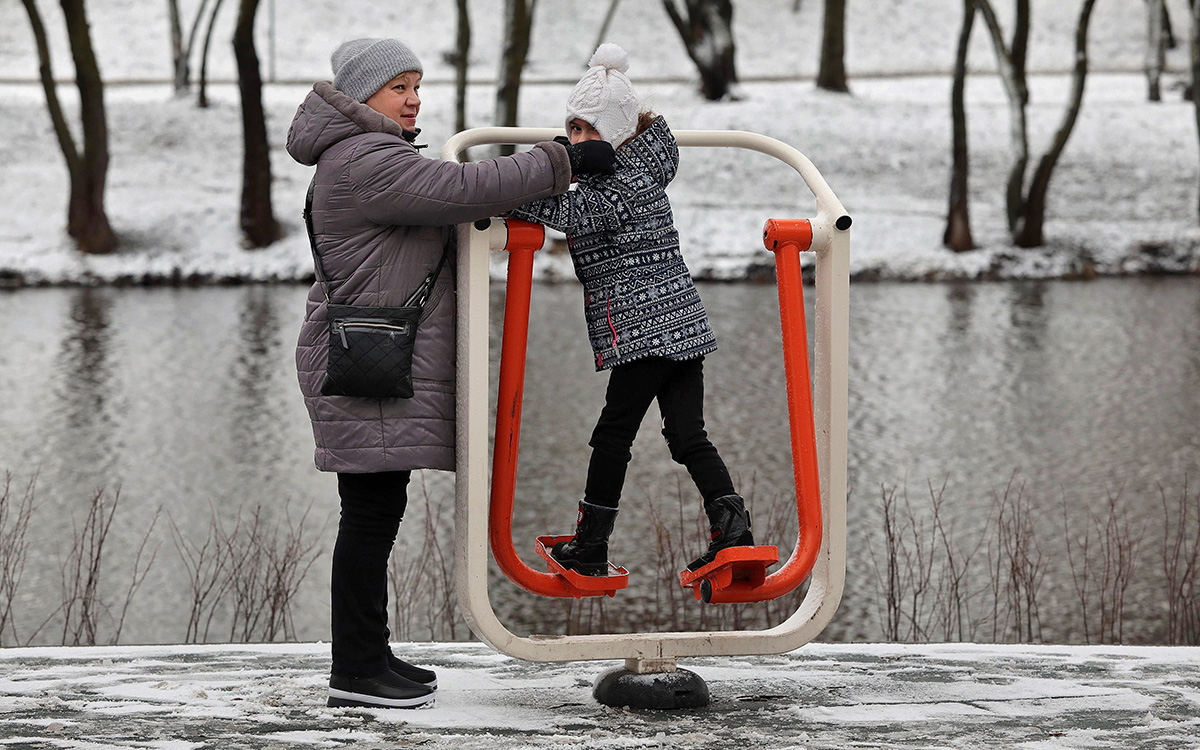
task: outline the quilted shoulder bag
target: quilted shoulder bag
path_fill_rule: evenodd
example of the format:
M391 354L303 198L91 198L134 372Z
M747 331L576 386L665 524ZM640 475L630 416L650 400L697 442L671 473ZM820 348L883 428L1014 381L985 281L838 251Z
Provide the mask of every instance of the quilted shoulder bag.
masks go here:
M411 398L413 394L412 362L417 329L423 309L446 260L449 247L445 248L437 266L400 307L373 307L332 303L328 283L317 249L311 214L315 178L309 186L304 214L314 260L316 274L326 299L329 322L329 340L326 372L321 388L321 394L369 398Z

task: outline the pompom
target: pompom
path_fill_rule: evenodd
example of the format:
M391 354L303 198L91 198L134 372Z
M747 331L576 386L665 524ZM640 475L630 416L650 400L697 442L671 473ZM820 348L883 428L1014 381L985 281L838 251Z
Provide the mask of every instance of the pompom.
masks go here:
M624 73L629 69L628 53L621 47L613 43L603 43L597 49L588 63L589 68L598 66Z

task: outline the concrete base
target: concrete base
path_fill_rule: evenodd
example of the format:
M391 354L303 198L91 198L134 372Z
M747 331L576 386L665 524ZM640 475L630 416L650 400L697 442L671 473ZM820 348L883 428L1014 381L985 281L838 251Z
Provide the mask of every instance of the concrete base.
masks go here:
M709 690L704 680L696 673L683 669L662 672L638 673L623 667L616 667L603 673L598 677L593 690L594 698L602 704L617 707L664 709L695 708L707 706L710 701Z

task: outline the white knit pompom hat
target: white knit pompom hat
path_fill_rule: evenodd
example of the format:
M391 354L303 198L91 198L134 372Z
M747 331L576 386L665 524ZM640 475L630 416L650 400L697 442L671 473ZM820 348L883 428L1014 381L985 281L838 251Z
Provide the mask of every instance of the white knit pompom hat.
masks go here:
M636 133L639 105L631 82L625 74L629 67L627 51L614 43L604 43L599 46L589 62L589 69L576 85L567 100L565 121L569 129L570 122L577 118L591 124L604 140L617 147Z

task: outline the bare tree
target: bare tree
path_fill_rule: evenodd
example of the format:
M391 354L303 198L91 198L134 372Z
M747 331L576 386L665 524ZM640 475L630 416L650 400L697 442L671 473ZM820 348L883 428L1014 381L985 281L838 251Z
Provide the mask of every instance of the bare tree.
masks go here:
M1053 171L1074 127L1081 105L1088 70L1087 43L1088 27L1095 0L1083 0L1075 31L1075 62L1072 73L1071 93L1061 122L1049 147L1039 160L1027 189L1025 185L1030 156L1029 152L1026 109L1028 104L1027 69L1027 47L1030 25L1029 0L1015 0L1014 28L1011 45L1007 43L990 0L976 0L976 4L988 27L1010 107L1010 134L1013 158L1006 189L1006 207L1008 226L1014 245L1027 248L1044 245L1044 228L1047 194Z
M84 253L102 254L110 252L119 244L103 207L108 164L107 124L102 79L95 56L83 0L60 0L75 68L75 81L80 97L80 120L82 135L82 151L77 147L59 100L52 71L46 30L34 0L21 0L29 16L38 54L40 76L54 130L68 168L70 188L68 207L67 233Z
M521 77L528 55L536 0L505 0L504 11L504 39L499 71L494 122L500 126L515 126L518 121L518 108ZM500 154L511 154L514 150L512 145L501 147Z
M845 49L845 0L825 0L821 51L816 84L818 88L836 92L848 92L848 88L844 63Z
M466 130L466 108L469 62L469 52L471 40L471 29L468 0L457 0L457 24L456 45L452 61L455 67L456 95L456 131Z
M1197 579L1200 574L1200 518L1196 512L1198 498L1190 493L1186 476L1182 488L1173 508L1163 487L1159 486L1163 515L1163 543L1161 556L1163 573L1167 583L1167 644L1200 645L1200 593L1197 589Z
M208 18L203 47L201 53L198 99L197 103L199 107L206 108L209 104L207 96L207 65L216 18L224 0L215 0Z
M964 0L964 17L958 40L951 96L952 130L952 164L947 222L942 243L948 248L957 252L969 251L975 247L970 227L968 179L969 175L969 157L965 100L965 87L969 44L976 12L974 0Z
M1148 100L1154 102L1161 101L1161 79L1165 63L1165 55L1169 40L1168 22L1165 0L1144 0L1146 15L1146 32L1147 30L1144 68L1147 80L1148 92Z
M262 97L262 82L259 61L254 42L254 24L260 0L241 0L233 40L233 48L237 64L243 128L243 176L240 205L240 224L245 244L257 248L268 246L280 238L280 227L273 214L271 193L272 185L269 148Z
M1200 134L1200 95L1197 95L1197 83L1200 79L1200 3L1196 0L1191 0L1190 5L1191 15L1189 47L1189 56L1191 72L1192 88L1194 109L1198 132Z
M185 41L178 0L167 0L169 16L174 74L174 90L177 97L185 94L190 86L190 60L197 34L204 16L204 12L209 0L200 0Z
M1128 509L1119 502L1120 493L1110 492L1105 512L1101 515L1091 512L1082 537L1070 525L1064 500L1064 519L1068 558L1075 590L1079 600L1085 643L1122 643L1125 618L1125 598L1133 579L1144 527L1134 528L1130 519ZM1092 615L1098 615L1099 623L1092 619Z
M738 80L735 64L735 46L732 28L733 6L731 0L683 0L682 11L675 0L662 0L664 8L681 37L690 58L696 66L700 75L700 87L702 95L711 102L735 97L733 89Z
M1039 523L1031 499L1024 494L1024 484L1013 487L1014 473L1003 494L996 496L996 527L998 535L998 549L993 558L991 572L993 579L993 638L998 637L1003 629L1011 630L1017 643L1041 641L1041 625L1039 596L1047 568L1036 534ZM1002 627L1011 622L1010 628Z
M157 512L144 534L137 550L123 604L117 616L113 615L101 592L107 540L120 502L120 491L115 492L111 503L105 502L103 489L94 492L83 521L77 526L72 516L72 546L62 566L62 604L59 610L63 616L62 645L97 645L101 618L107 617L114 622L114 631L110 643L118 643L125 619L134 596L144 581L157 555L157 545L143 567L142 560L158 517Z
M0 645L4 645L4 635L6 631L12 634L14 641L18 639L13 609L23 573L30 541L27 535L29 524L35 509L34 492L36 477L30 480L22 496L18 498L15 494L10 494L12 474L5 471L3 488L0 494Z
M198 544L186 538L171 518L169 522L173 541L183 563L188 578L190 595L189 612L183 643L207 643L209 630L218 607L230 584L231 579L227 571L232 561L230 557L224 554L225 548L221 529L214 510L211 516L207 535L203 543Z
M605 42L621 0L610 0L610 4L603 20L593 47L595 49Z

